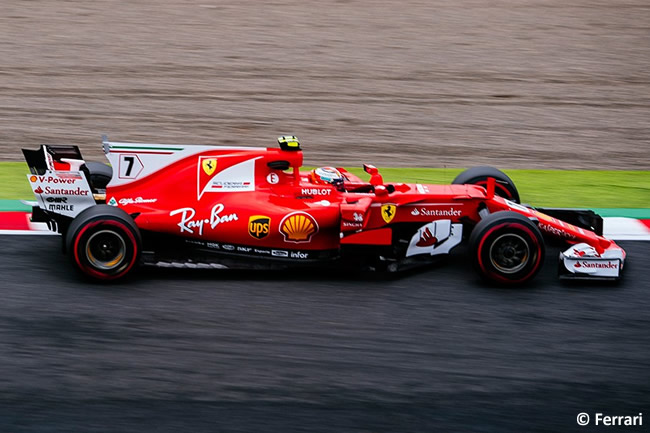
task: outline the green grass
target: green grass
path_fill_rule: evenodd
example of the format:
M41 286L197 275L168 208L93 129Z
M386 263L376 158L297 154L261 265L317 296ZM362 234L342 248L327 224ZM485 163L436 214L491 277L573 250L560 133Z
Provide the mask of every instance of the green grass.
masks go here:
M541 207L617 208L650 208L650 171L580 171L532 170L514 170L503 170L514 182L520 194L522 202ZM384 168L380 170L386 182L399 182L435 183L449 184L464 169L391 168ZM363 178L368 178L361 168L349 170Z
M23 199L33 200L35 199L27 178L26 175L30 173L29 169L26 163L22 162L0 162L0 199L14 199L12 200Z
M650 208L650 171L563 171L541 170L505 170L515 183L519 191L523 202L536 206L559 207L601 208ZM29 171L25 163L19 162L0 162L0 199L35 199L26 176ZM386 182L438 183L449 184L462 169L394 168L380 168ZM369 177L359 168L354 168L349 170L364 179Z

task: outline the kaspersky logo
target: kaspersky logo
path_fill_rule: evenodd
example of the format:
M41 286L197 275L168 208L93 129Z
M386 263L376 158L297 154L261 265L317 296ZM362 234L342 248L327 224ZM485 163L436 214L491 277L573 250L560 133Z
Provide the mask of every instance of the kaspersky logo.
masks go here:
M318 225L315 219L310 215L304 212L294 212L284 217L280 224L280 232L283 234L285 242L302 243L310 242L314 234L318 232Z
M249 218L248 229L250 236L259 239L265 238L269 233L271 219L267 216L260 215L256 215Z

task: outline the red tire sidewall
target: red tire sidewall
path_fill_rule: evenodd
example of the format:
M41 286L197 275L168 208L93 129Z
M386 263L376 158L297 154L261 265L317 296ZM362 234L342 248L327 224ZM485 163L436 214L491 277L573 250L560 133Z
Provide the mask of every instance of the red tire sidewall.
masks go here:
M542 244L534 232L524 224L510 221L498 223L489 229L481 238L476 253L477 265L483 274L496 281L511 284L521 283L527 280L536 274L540 269L544 253ZM489 241L502 231L507 232L518 232L518 234L523 235L531 251L535 256L532 262L526 265L523 270L514 275L514 278L509 278L500 273L493 267L489 261Z
M81 227L75 236L73 247L73 260L82 272L94 278L104 280L111 280L119 278L127 274L133 268L137 261L139 254L139 249L137 240L131 228L125 223L117 219L101 219L90 221ZM114 274L102 272L92 267L89 262L84 251L86 241L90 236L100 228L109 228L121 235L127 244L126 247L127 265L125 268Z

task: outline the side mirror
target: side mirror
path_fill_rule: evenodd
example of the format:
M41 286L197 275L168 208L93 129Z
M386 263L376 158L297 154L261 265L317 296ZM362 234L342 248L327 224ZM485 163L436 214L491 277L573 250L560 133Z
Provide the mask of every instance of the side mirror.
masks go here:
M364 171L369 174L371 175L378 174L378 170L375 166L368 164L364 164L363 167Z
M389 194L389 192L386 187L382 185L379 185L375 187L374 191L376 196L385 196Z
M364 164L363 167L365 172L371 175L370 182L370 184L374 186L383 185L383 178L376 167L372 165L366 164Z

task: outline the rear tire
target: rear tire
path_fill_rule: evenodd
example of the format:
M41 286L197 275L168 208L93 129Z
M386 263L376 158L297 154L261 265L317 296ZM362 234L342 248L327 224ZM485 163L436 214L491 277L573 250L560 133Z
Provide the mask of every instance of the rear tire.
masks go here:
M471 258L475 267L481 276L487 280L506 285L522 284L528 281L536 275L542 267L545 256L545 249L543 237L537 226L528 218L515 212L507 211L501 211L489 215L478 223L472 232L469 242Z
M106 187L112 178L112 167L99 162L87 162L79 168L85 173L91 188L96 189L106 189Z
M452 184L471 184L481 186L487 189L487 180L490 176L496 180L495 189L495 194L516 203L520 203L520 197L517 189L513 181L503 172L493 167L487 166L481 166L468 169L460 173L452 182Z
M138 228L132 218L121 209L106 205L98 205L89 208L80 213L71 223L66 234L66 246L74 266L83 274L95 280L102 281L116 280L124 277L134 270L139 262L141 246L141 236Z

